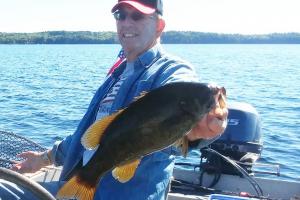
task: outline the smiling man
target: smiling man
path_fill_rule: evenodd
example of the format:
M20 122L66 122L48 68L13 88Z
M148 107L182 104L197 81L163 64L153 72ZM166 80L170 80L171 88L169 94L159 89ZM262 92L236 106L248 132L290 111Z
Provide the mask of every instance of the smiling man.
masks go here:
M118 37L126 55L127 61L131 62L135 60L140 55L150 49L159 42L159 38L165 26L165 21L161 18L162 12L162 6L161 2L151 1L140 1L145 4L141 4L134 1L120 1L112 10L113 13L116 20Z
M116 21L117 33L126 58L113 72L109 74L94 96L86 113L74 134L69 136L62 141L55 143L52 149L42 154L41 153L27 152L20 155L28 159L22 163L17 164L14 169L20 172L24 172L35 171L50 163L59 166L63 165L63 170L60 178L61 182L67 181L72 175L75 169L88 163L95 150L85 150L81 144L81 138L90 125L106 116L116 112L126 107L138 96L143 92L152 90L172 82L186 81L193 82L199 82L198 78L191 65L184 61L167 54L162 48L160 44L160 38L165 26L165 22L163 18L163 6L161 0L119 0L111 11ZM113 177L111 172L106 173L101 179L95 194L94 199L103 200L117 200L121 199L140 200L162 200L167 198L168 189L174 166L174 147L168 148L143 157L132 179L125 183L121 183ZM217 105L215 110L204 116L194 128L187 134L187 138L191 141L199 139L209 139L214 138L223 132L227 123L228 108ZM220 94L216 94L216 103L219 98ZM77 197L76 192L73 196Z

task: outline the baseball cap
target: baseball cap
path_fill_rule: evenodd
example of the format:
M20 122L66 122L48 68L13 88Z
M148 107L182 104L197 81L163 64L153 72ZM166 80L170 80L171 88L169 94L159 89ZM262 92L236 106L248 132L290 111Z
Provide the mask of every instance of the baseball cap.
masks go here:
M156 12L162 15L163 13L163 7L162 0L118 0L118 3L113 7L111 11L112 13L116 11L121 5L129 5L133 7L139 11L145 14L151 14L155 12Z

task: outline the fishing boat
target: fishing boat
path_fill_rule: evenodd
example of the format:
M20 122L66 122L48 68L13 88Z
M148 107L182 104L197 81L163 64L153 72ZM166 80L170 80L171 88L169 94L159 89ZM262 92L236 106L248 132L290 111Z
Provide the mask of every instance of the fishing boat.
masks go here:
M200 149L199 162L189 163L181 162L177 162L173 174L168 195L168 200L197 200L201 199L214 200L264 199L275 200L275 199L300 200L300 182L280 179L280 172L279 165L273 165L260 163L259 161L263 148L261 129L261 121L258 113L254 107L246 103L236 102L229 105L228 126L222 136L208 146ZM25 187L41 198L47 200L55 198L37 183L57 181L61 172L61 168L50 166L46 167L35 173L22 175L7 169L13 164L10 160L16 160L21 159L14 156L18 153L29 150L40 151L44 151L45 148L25 138L12 133L0 131L1 140L0 141L0 178L3 178ZM256 170L260 168L264 170Z

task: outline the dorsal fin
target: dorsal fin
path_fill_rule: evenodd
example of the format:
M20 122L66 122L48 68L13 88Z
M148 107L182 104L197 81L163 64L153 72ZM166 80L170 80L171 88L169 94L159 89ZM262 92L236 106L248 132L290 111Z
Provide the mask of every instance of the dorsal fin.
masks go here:
M81 140L82 145L87 149L95 149L98 145L100 142L101 138L103 134L106 129L111 123L123 110L121 110L108 116L102 118L101 120L97 121L90 126L86 131L82 137Z
M148 92L144 91L142 92L141 92L139 96L134 97L134 101L136 101L141 98L145 96Z

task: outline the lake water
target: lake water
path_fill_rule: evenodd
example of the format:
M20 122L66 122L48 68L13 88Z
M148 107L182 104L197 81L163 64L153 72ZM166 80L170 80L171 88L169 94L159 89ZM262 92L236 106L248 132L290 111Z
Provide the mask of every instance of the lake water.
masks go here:
M112 64L120 48L118 45L0 45L0 130L8 131L23 135L45 146L50 147L54 141L62 139L67 135L72 134L85 111L93 94L103 80L108 69ZM260 161L271 164L280 164L282 179L286 179L300 181L300 49L300 45L164 45L165 49L191 62L204 82L214 82L226 87L229 101L238 101L251 103L261 115L264 147Z

